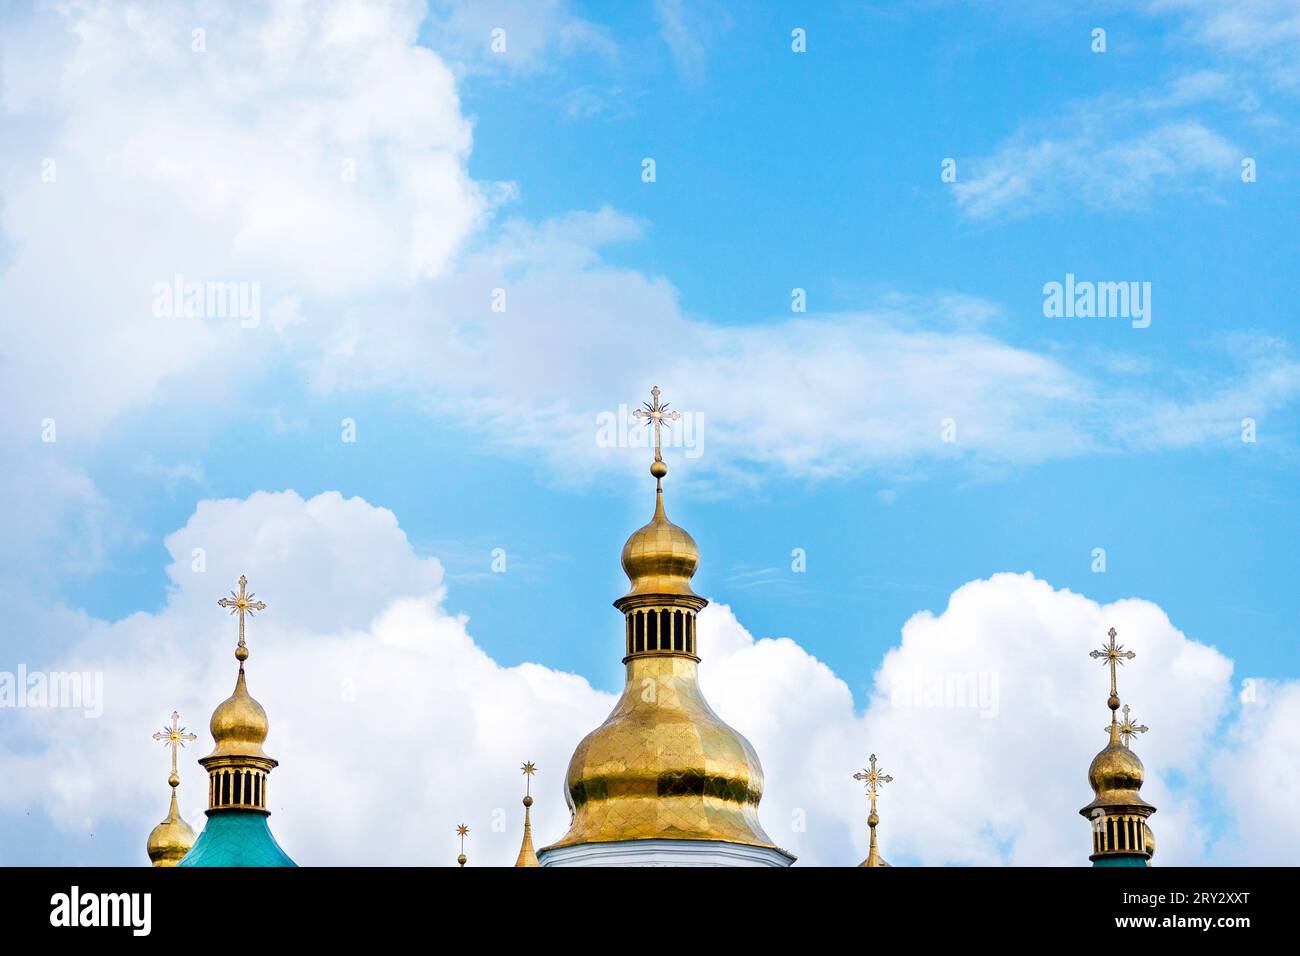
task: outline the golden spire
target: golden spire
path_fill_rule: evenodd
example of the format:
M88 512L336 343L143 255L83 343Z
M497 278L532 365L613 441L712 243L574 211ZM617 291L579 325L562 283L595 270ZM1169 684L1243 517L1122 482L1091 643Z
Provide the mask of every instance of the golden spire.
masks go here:
M530 794L530 785L531 777L536 771L535 765L530 761L524 763L521 768L526 780L526 794L522 801L525 808L524 833L521 848L514 867L539 867L540 865L534 849L531 834L530 809L533 803L533 799Z
M267 774L279 763L264 752L262 746L269 732L269 723L265 710L248 692L244 663L249 657L245 631L245 617L268 606L246 591L247 579L242 574L238 580L239 591L218 600L218 605L239 615L239 635L234 657L240 662L234 692L213 711L209 727L215 743L213 752L199 761L210 774L209 811L229 809L266 811Z
M709 602L693 592L690 581L699 564L699 551L689 533L666 519L662 481L668 470L662 456L660 429L681 417L662 403L658 386L651 390L652 400L635 413L655 430L655 457L649 470L657 482L653 519L630 536L622 551L622 564L632 587L613 604L625 617L624 650L625 688L607 720L578 744L566 772L565 797L573 815L568 834L546 850L577 845L647 839L715 841L776 849L757 818L764 780L761 765L750 743L713 713L697 683L696 615Z
M870 812L868 818L868 824L870 832L869 856L858 866L863 867L889 867L890 865L880 856L877 843L876 828L879 822L877 811L877 800L880 785L891 782L894 778L877 770L877 755L871 754L869 758L869 768L854 774L853 779L864 782L870 801Z
M464 867L467 861L467 857L464 851L464 838L469 832L468 826L464 824L458 824L456 831L460 838L460 852L457 858L457 862L460 867Z
M175 867L195 843L195 832L179 814L176 791L180 781L177 763L177 750L198 737L179 724L180 714L174 710L171 716L171 725L151 736L156 741L162 741L171 751L171 770L167 781L171 789L170 806L167 817L152 830L147 841L147 854L155 867Z
M1146 821L1156 808L1143 800L1139 792L1144 779L1144 766L1130 746L1133 736L1148 731L1147 726L1133 723L1127 706L1123 707L1124 720L1118 718L1121 704L1117 689L1117 668L1137 656L1117 642L1117 631L1112 627L1108 632L1108 643L1088 655L1104 662L1110 671L1110 693L1107 704L1111 712L1108 744L1094 758L1089 769L1089 782L1095 794L1094 800L1079 812L1093 824L1093 852L1090 858L1098 865L1121 865L1136 861L1137 865L1144 865L1154 853L1154 838Z

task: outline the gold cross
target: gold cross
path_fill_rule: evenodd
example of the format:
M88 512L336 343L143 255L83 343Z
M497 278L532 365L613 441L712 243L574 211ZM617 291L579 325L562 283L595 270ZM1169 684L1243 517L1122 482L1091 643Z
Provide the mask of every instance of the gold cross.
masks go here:
M526 795L530 795L530 785L531 777L536 771L536 766L530 761L524 763L521 768L522 772L526 777Z
M652 403L643 403L644 408L634 410L633 417L644 418L647 426L653 425L655 445L655 461L662 461L660 434L660 428L661 424L668 428L668 423L679 420L681 416L678 411L668 411L668 405L660 403L660 388L656 385L651 389Z
M1145 725L1134 723L1130 716L1130 709L1127 704L1122 707L1123 719L1120 723L1118 731L1125 746L1129 746L1134 735L1147 732L1150 729ZM1109 732L1110 728L1104 728Z
M187 732L187 729L179 725L179 713L173 710L170 727L165 725L163 731L154 733L151 737L157 741L161 741L171 749L171 774L174 779L177 775L177 749L184 747L186 742L196 740L197 736Z
M875 754L871 754L869 758L869 769L865 769L853 775L853 779L863 781L871 801L872 812L875 812L879 785L893 781L893 776L877 771L877 758Z
M1109 642L1100 649L1091 651L1089 656L1095 659L1104 659L1110 670L1110 692L1112 698L1117 698L1116 673L1116 667L1123 664L1124 660L1131 660L1136 656L1134 652L1124 650L1122 645L1116 644L1117 632L1113 627L1108 632Z
M230 598L220 598L217 603L222 607L231 609L231 614L239 614L239 631L238 648L245 648L245 614L252 616L254 612L264 610L267 606L264 602L252 600L256 596L252 593L246 593L247 577L241 574L238 580L239 592L230 591Z

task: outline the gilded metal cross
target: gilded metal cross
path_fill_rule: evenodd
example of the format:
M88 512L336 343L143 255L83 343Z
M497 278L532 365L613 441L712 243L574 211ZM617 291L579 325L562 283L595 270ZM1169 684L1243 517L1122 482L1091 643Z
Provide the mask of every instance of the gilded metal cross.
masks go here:
M254 601L255 593L246 593L247 577L241 574L238 580L239 588L238 593L231 591L229 598L220 598L217 603L222 607L231 609L231 614L239 614L239 632L238 647L245 648L245 614L251 616L254 612L264 610L267 606L263 601Z
M1117 697L1116 672L1117 665L1122 665L1125 660L1131 660L1136 656L1134 652L1124 650L1123 645L1116 644L1117 632L1113 627L1108 631L1109 642L1100 649L1091 651L1089 656L1095 659L1104 659L1110 670L1110 692L1112 697Z
M186 728L179 725L180 714L173 710L170 726L164 726L163 730L152 735L153 740L162 741L171 751L171 771L173 776L177 774L177 754L178 748L184 747L187 742L196 740L198 736L187 732Z
M1123 719L1118 726L1118 732L1125 746L1129 746L1134 735L1147 732L1150 729L1145 725L1134 723L1130 716L1130 709L1127 704L1122 707ZM1110 728L1104 728L1109 732Z
M654 425L655 461L662 461L661 449L660 426L680 419L680 414L677 410L669 411L668 405L660 403L660 388L656 385L651 390L652 402L643 404L644 408L635 410L632 416L645 419L646 426Z
M876 754L871 754L869 758L869 769L865 769L853 775L853 779L863 781L870 799L873 812L876 806L879 785L893 781L893 776L878 771Z

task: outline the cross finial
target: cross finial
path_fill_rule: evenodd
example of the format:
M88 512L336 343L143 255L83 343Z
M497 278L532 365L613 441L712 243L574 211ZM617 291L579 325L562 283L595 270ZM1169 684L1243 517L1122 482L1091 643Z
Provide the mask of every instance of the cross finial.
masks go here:
M657 385L651 388L652 402L643 403L644 408L636 409L633 413L634 417L645 419L645 426L654 426L655 462L662 463L660 426L669 427L671 423L680 419L680 414L677 410L669 411L667 403L661 405L660 400L661 391ZM652 466L652 471L657 477L661 476Z
M1131 651L1125 651L1123 645L1116 644L1117 632L1113 627L1108 630L1109 642L1100 649L1091 651L1089 656L1095 659L1103 659L1110 670L1110 697L1108 705L1112 711L1119 709L1116 679L1116 668L1126 660L1132 660L1136 655Z
M179 725L180 714L176 711L172 711L170 727L165 725L162 731L153 734L152 738L157 741L162 741L171 751L171 773L169 777L169 784L174 788L178 786L179 780L177 762L177 749L184 747L186 742L196 740L198 736L187 732L187 728Z
M865 769L853 775L853 779L864 782L871 801L872 814L874 815L876 807L876 801L880 785L893 781L893 776L880 772L877 768L877 758L875 754L871 754L869 758L869 769Z
M254 612L264 610L267 606L265 602L252 600L256 595L246 591L247 579L242 573L238 580L239 588L238 594L232 590L229 598L224 597L218 600L219 607L230 608L232 615L237 613L239 617L239 635L236 656L241 663L247 658L248 654L245 637L245 615L252 616Z
M1135 723L1130 716L1130 709L1127 704L1122 707L1123 719L1119 722L1118 732L1125 746L1130 746L1131 740L1134 735L1147 732L1149 728L1145 725ZM1105 728L1108 732L1111 728Z

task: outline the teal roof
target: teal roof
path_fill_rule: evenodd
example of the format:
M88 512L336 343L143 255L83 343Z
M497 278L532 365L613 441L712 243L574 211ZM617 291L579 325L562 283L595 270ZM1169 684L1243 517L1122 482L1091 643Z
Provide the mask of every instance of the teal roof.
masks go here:
M1145 856L1137 855L1116 855L1102 857L1094 861L1094 867L1145 867L1149 865L1148 860Z
M293 867L298 866L278 845L270 830L265 813L245 810L221 810L210 813L205 827L195 844L178 865L184 867Z

